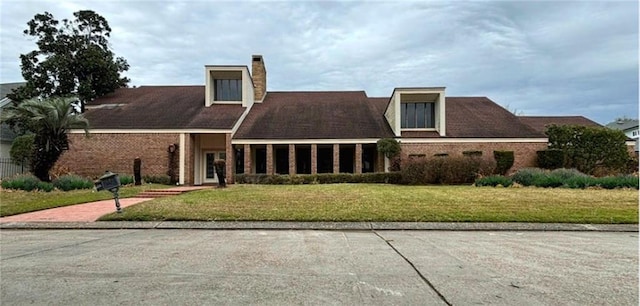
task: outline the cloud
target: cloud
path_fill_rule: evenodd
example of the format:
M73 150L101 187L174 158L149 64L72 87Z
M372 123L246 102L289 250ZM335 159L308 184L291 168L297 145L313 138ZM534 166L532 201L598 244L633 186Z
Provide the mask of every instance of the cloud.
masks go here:
M1 82L12 82L21 80L18 56L35 48L33 42L21 34L32 15L47 10L59 19L72 17L71 12L81 9L91 9L104 16L112 27L111 45L116 54L127 59L132 68L126 73L134 85L181 84L203 84L203 66L209 64L250 64L250 54L262 54L266 61L269 90L365 90L369 96L389 96L394 87L425 86L446 86L449 96L486 96L501 104L524 111L526 115L584 115L603 124L619 116L638 117L638 2L381 2L234 2L200 1L168 2L146 1L98 2L54 1L4 1L1 5Z

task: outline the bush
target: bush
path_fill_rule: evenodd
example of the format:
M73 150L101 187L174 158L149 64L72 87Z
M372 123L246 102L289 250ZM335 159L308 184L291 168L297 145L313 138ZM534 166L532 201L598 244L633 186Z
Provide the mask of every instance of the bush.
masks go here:
M54 188L54 186L52 183L39 181L37 184L37 189L43 191L47 192L51 192Z
M639 189L639 178L634 176L615 176L596 178L595 181L596 185L606 189L625 188L630 188Z
M546 175L544 169L534 168L523 168L514 173L511 177L512 180L517 183L524 186L533 186L536 179Z
M7 189L11 189L28 191L32 191L37 189L48 192L53 190L53 185L45 182L41 182L38 178L33 175L29 174L23 174L3 179L1 184L2 188Z
M234 177L237 184L280 184L285 185L308 184L323 184L346 183L381 183L396 184L400 182L400 173L396 172L388 173L375 173L353 174L345 173L333 174L329 173L317 174L287 175L246 174L239 174Z
M560 187L564 185L564 181L561 177L550 175L549 175L545 173L535 178L533 182L533 185L537 187L549 188L553 188Z
M469 184L474 182L478 176L485 176L491 174L495 166L494 161L479 158L457 157L439 157L426 159L409 161L402 169L402 183L413 185L436 184Z
M575 176L568 178L564 181L564 186L568 188L577 189L584 189L591 186L597 186L597 179L589 176L584 175L586 176Z
M133 176L125 175L119 175L119 177L121 185L128 185L133 184L134 181Z
M574 126L568 125L564 126L550 125L545 132L548 137L550 149L560 149L564 154L564 162L562 166L568 168L576 168L585 173L592 175L599 166L620 172L625 172L629 155L626 145L627 138L622 131L599 127Z
M513 182L510 178L500 175L495 175L491 176L480 178L476 180L475 185L479 187L484 186L490 186L495 187L501 185L499 186L507 187L512 186Z
M549 175L553 176L558 177L563 180L566 180L577 177L589 177L589 176L581 172L576 169L572 169L560 168L554 170L549 173Z
M494 158L496 162L496 166L495 170L496 174L505 175L508 171L513 165L514 161L514 152L512 151L494 151Z
M26 164L27 165L31 164L33 156L34 150L34 144L35 134L28 134L16 137L13 141L10 150L10 156L12 160L16 163L20 165Z
M80 189L90 189L94 187L94 183L90 180L76 175L65 175L58 178L53 181L53 185L60 190L65 191Z
M154 176L146 175L142 177L143 181L147 183L153 183L157 184L172 185L171 180L169 176Z
M565 154L562 150L558 149L547 149L545 150L537 151L537 163L538 167L545 169L553 169L562 168L564 164Z

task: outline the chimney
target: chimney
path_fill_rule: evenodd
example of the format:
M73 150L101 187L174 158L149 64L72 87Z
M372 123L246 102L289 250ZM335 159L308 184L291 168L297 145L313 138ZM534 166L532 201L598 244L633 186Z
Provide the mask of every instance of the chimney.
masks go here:
M262 101L266 92L266 71L262 55L252 55L252 77L254 85L254 97L255 101Z

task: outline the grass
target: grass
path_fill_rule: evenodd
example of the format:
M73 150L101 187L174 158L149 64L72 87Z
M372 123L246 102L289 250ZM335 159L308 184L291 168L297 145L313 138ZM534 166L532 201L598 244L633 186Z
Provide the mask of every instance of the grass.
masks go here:
M638 191L629 189L607 190L596 189L576 190L572 189L516 188L480 188L468 186L410 186L363 184L333 184L329 185L233 185L226 189L216 189L196 191L173 197L157 199L126 208L122 214L111 214L104 216L99 220L252 220L305 221L414 221L453 222L550 222L573 223L638 223Z
M91 189L67 191L61 191L43 192L35 191L29 192L18 190L9 190L3 189L0 193L0 216L7 216L46 209L108 199L113 199L112 193L105 191L97 192ZM140 186L127 186L120 189L119 194L120 198L132 197L145 190L171 187L163 185L148 184Z

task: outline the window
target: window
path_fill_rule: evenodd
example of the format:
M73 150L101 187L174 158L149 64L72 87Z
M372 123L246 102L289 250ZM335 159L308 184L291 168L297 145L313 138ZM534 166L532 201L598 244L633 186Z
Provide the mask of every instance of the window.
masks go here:
M215 101L242 101L242 80L238 79L215 79Z
M401 128L435 128L435 103L419 102L421 103L401 103Z

